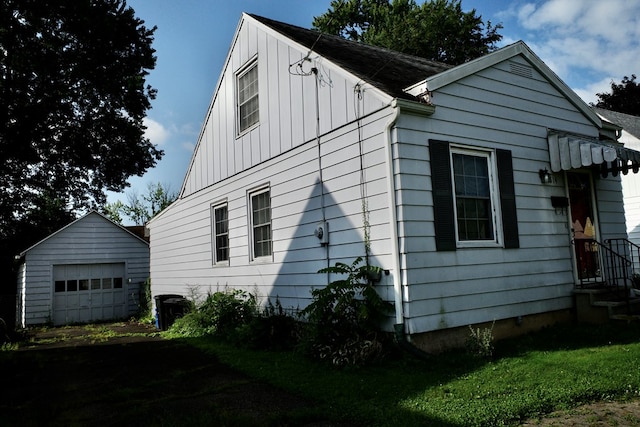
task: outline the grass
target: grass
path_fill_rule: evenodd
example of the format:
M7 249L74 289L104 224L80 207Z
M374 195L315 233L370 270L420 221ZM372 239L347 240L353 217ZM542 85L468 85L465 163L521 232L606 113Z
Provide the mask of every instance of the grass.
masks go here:
M413 358L405 354L373 367L339 370L308 361L297 354L284 352L262 352L243 350L206 338L188 339L189 343L217 355L221 361L246 373L290 391L316 400L334 420L344 419L370 426L415 426L430 425L453 426L485 426L516 425L524 419L542 415L557 409L573 408L586 402L640 398L640 328L636 325L611 324L603 326L559 326L534 334L496 344L495 357L489 361L461 352L453 352L424 359Z
M16 350L21 347L36 347L42 345L59 343L64 342L73 342L78 343L83 342L87 342L92 344L108 342L112 338L122 337L145 336L150 333L123 333L113 330L112 326L121 326L125 323L104 323L102 324L91 324L64 326L59 328L57 332L49 337L43 336L37 339L32 337L24 341L3 345L0 349L0 351L7 351ZM39 332L45 332L49 330L49 327L44 326L38 328ZM70 331L66 334L64 331Z

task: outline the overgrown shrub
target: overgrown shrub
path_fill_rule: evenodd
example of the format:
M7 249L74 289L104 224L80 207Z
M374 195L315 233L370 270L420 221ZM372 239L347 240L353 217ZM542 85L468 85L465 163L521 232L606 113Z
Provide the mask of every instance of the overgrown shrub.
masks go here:
M256 296L241 290L229 289L208 294L204 302L196 307L196 309L177 319L170 328L170 333L191 337L214 335L227 340L233 340L238 329L250 323L258 314Z
M269 298L266 306L261 313L257 316L249 323L239 328L236 338L236 344L242 346L254 349L275 350L290 350L294 348L298 338L298 323L294 317L286 313L277 297L274 305Z
M149 278L143 283L141 284L138 293L138 309L135 317L139 322L144 323L154 323L155 317L152 312L151 297L151 288L150 290L151 283Z
M301 338L301 348L307 355L337 366L362 365L373 361L383 356L383 335L380 331L380 324L386 313L391 310L391 305L378 295L370 278L380 274L381 268L363 264L363 258L359 257L350 265L338 262L334 266L319 270L319 273L329 273L346 275L345 279L333 281L327 287L312 290L312 302L301 313L308 321Z

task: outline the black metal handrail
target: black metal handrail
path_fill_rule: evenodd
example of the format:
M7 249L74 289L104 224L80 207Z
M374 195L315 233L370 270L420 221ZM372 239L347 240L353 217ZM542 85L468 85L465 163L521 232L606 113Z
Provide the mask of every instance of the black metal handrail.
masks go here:
M619 300L627 302L627 307L630 311L630 291L636 264L640 262L640 246L634 244L626 239L607 239L604 244L594 239L574 239L578 269L579 283L579 288L606 288Z
M608 241L604 244L594 239L574 239L578 270L579 286L584 288L597 286L609 288L612 290L626 289L630 281L632 273L632 262L625 256L627 252L619 253L611 245L612 242Z
M632 268L632 274L636 274L640 273L640 246L629 240L625 238L617 238L613 239L608 239L604 242L613 250L619 254L623 255L631 262Z

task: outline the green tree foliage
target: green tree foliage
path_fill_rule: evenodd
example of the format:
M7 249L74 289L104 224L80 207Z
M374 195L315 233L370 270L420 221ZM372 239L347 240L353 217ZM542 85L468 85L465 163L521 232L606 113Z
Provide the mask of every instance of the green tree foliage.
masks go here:
M615 82L611 81L611 93L597 93L598 101L594 106L609 110L632 115L640 116L640 86L636 81L636 75L632 74L631 78L625 75L620 84L616 84Z
M502 28L501 23L493 26L489 20L485 25L481 16L476 16L476 9L463 13L460 0L432 0L419 5L413 0L333 0L328 11L324 14L314 18L313 27L323 32L340 36L355 41L383 47L432 60L454 65L463 63L486 54L496 49L496 44L503 38L497 31Z
M123 223L123 216L128 218L137 225L143 225L171 204L177 197L177 193L172 191L169 186L157 183L147 185L147 194L140 196L134 191L127 193L128 204L125 204L119 200L115 202L106 204L103 209L103 213L114 222Z
M11 228L36 206L43 194L55 194L69 212L100 206L106 201L104 190L122 191L129 176L142 174L159 160L163 154L144 135L145 128L142 121L157 92L145 83L148 70L154 69L156 60L152 44L155 27L149 30L123 0L0 0L0 146L0 227L4 230Z

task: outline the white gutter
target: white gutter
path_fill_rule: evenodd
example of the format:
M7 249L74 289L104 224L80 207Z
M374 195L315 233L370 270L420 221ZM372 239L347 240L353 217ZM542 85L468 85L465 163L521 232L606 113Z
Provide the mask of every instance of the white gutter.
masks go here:
M390 234L392 257L393 278L394 284L395 316L397 327L404 329L404 304L401 265L398 237L397 207L396 198L395 178L393 158L393 142L392 131L396 124L401 108L407 112L424 116L433 114L436 106L403 100L395 98L390 105L393 109L393 113L385 128L386 155L388 192L388 202L390 218L389 222L390 226Z

